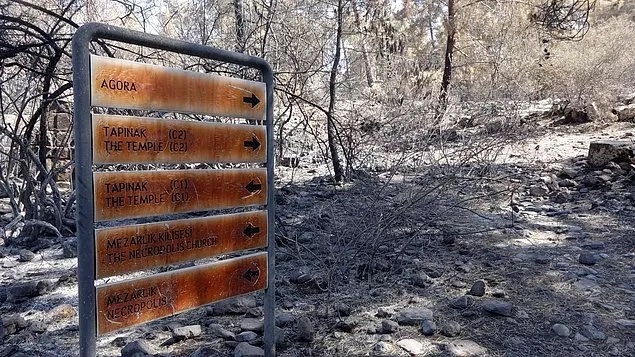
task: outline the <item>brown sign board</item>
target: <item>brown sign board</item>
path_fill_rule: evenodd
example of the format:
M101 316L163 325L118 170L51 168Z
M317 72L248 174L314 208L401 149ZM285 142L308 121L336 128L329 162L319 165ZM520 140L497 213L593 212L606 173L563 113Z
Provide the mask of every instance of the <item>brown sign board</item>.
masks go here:
M265 83L147 64L124 60L90 55L91 87L91 105L96 106L160 111L181 112L234 117L258 120L265 120L266 96Z
M97 308L97 334L102 335L113 331L169 316L217 301L267 288L267 253L263 252L203 265L158 274L146 277L101 285L96 288Z
M93 174L94 190L95 219L97 222L117 219L142 217L175 213L183 213L224 208L263 205L267 203L267 176L265 167L252 169L196 170L138 171L98 172Z
M192 163L196 162L261 163L266 162L266 127L260 125L230 124L124 116L93 114L93 159L95 164L132 163Z
M96 233L96 278L103 278L148 269L166 266L179 263L247 249L260 248L267 246L267 210L248 212L189 219L98 229Z

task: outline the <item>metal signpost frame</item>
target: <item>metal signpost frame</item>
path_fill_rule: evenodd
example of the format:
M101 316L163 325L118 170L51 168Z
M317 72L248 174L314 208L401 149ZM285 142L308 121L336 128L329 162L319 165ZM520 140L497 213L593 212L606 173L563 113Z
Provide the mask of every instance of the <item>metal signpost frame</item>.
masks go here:
M264 338L266 356L275 356L274 317L275 295L274 297L275 267L274 205L273 188L274 175L273 146L273 72L270 66L264 59L247 55L135 31L99 23L89 23L80 27L75 33L72 43L72 55L74 94L75 158L77 199L78 271L79 289L80 357L92 357L96 355L96 335L95 241L93 236L95 229L95 214L93 204L93 161L91 112L90 43L99 39L110 40L239 65L259 70L266 85L266 91L267 185L268 233L268 262L267 287L264 300L265 320Z

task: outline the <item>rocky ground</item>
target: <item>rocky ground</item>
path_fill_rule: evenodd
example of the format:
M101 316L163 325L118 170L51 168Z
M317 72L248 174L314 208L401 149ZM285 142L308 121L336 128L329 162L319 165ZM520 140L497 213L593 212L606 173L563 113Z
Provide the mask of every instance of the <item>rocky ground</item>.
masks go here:
M548 127L546 122L498 150L495 161L458 170L453 163L423 162L417 170L381 168L357 175L354 181L337 187L329 183L324 165L301 162L299 168L280 167L277 174L276 280L278 348L279 356L635 356L635 172L630 163L610 163L600 168L589 167L586 155L590 141L601 139L632 141L635 129L631 124L619 123ZM47 239L40 249L0 246L0 311L2 315L0 356L72 356L78 354L77 269L72 237ZM256 356L262 354L262 296L257 294L233 299L100 338L98 344L99 356ZM459 140L447 146L457 148L466 143Z

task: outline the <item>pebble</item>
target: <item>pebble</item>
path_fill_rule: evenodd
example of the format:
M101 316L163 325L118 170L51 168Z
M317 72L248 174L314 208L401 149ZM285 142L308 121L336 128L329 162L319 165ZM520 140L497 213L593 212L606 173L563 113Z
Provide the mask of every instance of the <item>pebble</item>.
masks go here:
M337 304L336 304L335 308L338 314L343 317L350 316L351 312L352 312L352 308L348 305L344 303L339 303Z
M297 336L299 341L304 342L312 342L315 337L315 329L311 321L307 317L303 316L298 319L297 328Z
M25 249L20 249L18 253L19 256L18 259L19 262L29 262L34 260L36 256L32 251Z
M434 321L430 320L425 320L421 322L421 331L423 335L427 336L431 336L435 334L437 330L437 327Z
M217 337L220 337L226 340L234 340L236 335L232 332L223 328L220 324L212 324L208 326L210 335Z
M570 335L570 330L566 325L557 323L553 325L552 324L551 330L557 335L561 337L569 337Z
M399 324L397 322L390 320L383 320L382 323L382 331L385 333L391 334L392 333L397 332L399 328Z
M413 355L423 354L425 352L422 343L416 340L412 339L403 339L399 341L396 344L407 352Z
M485 295L486 285L484 281L480 280L474 283L468 293L470 295L474 296L481 297Z
M594 265L596 264L598 260L597 256L593 253L589 252L584 252L579 255L579 263L586 265Z
M615 321L619 326L620 328L625 329L635 330L635 320L623 319L619 319Z
M581 329L581 333L586 337L592 340L597 341L602 341L606 339L606 334L601 331L592 325L586 325Z
M460 357L469 357L486 356L488 353L487 349L481 346L477 343L473 341L469 340L456 340L449 343L446 348L448 352L451 356Z
M440 328L439 333L444 336L449 337L454 337L460 335L461 331L461 326L458 322L452 321L448 321L450 322L443 323Z
M585 278L581 278L573 284L573 287L579 290L592 290L598 288L599 288L599 286L595 281Z
M201 325L195 324L197 325L191 325L180 327L175 328L173 331L173 337L179 341L201 336L202 332Z
M275 325L282 328L287 327L293 325L296 321L295 317L292 314L283 312L281 313L277 313L275 319Z
M493 300L483 303L483 309L487 312L497 315L508 317L512 317L513 315L512 310L514 306L510 303L505 301L499 300Z
M412 278L412 284L417 287L424 288L428 285L427 284L430 279L425 273L421 273L414 275Z
M258 336L258 334L252 331L245 331L235 335L235 341L240 342L247 342L255 340Z
M416 325L420 324L423 320L433 320L433 313L430 309L424 308L414 308L412 309L407 309L402 311L398 314L396 319L399 325Z
M236 314L245 314L248 310L257 306L255 296L251 295L244 295L231 299L222 301L214 305L211 311L213 315Z
M395 353L395 346L391 343L383 341L380 341L374 345L373 350L373 355L376 356L389 356Z
M255 318L246 318L240 321L240 329L243 331L253 331L260 332L264 331L264 320L262 320Z
M259 347L251 345L246 342L242 342L235 346L233 357L256 357L265 356L265 353L263 349Z
M154 356L156 352L148 342L144 340L138 340L128 343L121 351L121 357L135 357L149 355Z
M467 308L472 305L473 301L473 298L469 296L465 295L464 295L457 298L453 301L451 302L450 306L456 309L463 309Z
M579 333L576 333L575 337L574 335L574 340L578 342L588 342L589 340L588 338Z

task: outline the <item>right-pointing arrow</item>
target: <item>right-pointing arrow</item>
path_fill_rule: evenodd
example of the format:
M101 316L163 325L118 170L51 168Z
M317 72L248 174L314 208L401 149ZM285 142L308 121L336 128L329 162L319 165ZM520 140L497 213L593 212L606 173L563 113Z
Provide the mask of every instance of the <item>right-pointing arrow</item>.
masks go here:
M253 152L254 151L259 148L261 144L256 136L252 134L252 139L248 141L244 141L244 146L247 148L251 148Z
M260 103L260 101L258 97L256 97L256 95L252 93L251 96L252 97L243 97L243 103L251 104L252 109L253 108Z

